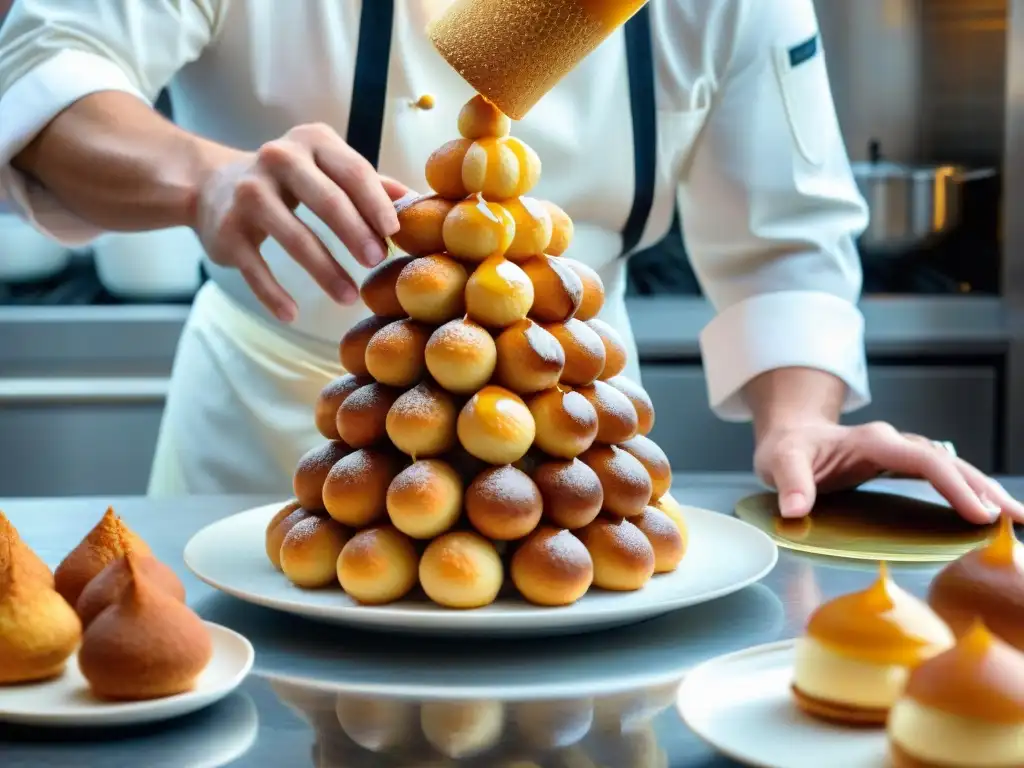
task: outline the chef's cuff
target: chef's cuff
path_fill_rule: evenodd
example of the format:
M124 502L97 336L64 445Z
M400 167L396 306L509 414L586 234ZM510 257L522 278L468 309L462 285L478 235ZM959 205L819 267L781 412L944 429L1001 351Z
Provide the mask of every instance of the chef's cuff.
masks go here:
M102 91L122 91L146 100L126 72L111 60L85 51L66 49L49 58L27 72L10 86L0 100L0 189L16 211L46 234L69 245L83 244L100 234L101 230L77 217L65 208L41 185L13 168L9 161L26 146L61 112L85 96Z
M753 417L741 391L747 383L762 373L786 367L801 367L821 370L840 378L847 386L847 395L843 409L846 413L870 403L870 397L864 347L864 319L858 308L848 301L827 293L811 291L786 291L754 296L729 307L709 323L701 333L700 342L711 408L721 418L728 421L747 421Z

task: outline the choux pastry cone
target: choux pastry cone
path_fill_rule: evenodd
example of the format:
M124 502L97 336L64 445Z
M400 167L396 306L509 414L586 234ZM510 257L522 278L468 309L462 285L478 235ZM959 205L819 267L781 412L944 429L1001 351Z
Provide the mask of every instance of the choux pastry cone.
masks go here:
M88 627L91 623L103 610L119 601L124 591L133 581L132 570L128 562L128 556L124 556L112 562L91 581L82 592L75 608L84 628ZM181 602L185 602L186 594L184 586L172 569L151 555L133 555L135 570L150 581L154 587L160 589Z
M8 566L4 557L9 557L11 553L17 551L22 563L22 567L26 572L27 577L37 579L52 588L54 584L54 576L50 569L42 560L24 541L13 525L4 514L0 511L0 539L7 541L10 546L6 549L0 548L0 573Z

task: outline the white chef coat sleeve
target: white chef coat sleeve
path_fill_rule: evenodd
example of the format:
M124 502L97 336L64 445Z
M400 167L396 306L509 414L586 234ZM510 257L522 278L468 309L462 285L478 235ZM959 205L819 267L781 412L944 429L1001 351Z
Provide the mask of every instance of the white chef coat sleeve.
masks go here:
M863 342L863 317L856 306L861 286L860 264L854 241L867 224L867 209L853 178L834 109L812 0L733 0L731 20L722 26L718 49L722 57L710 113L695 145L681 183L679 199L686 245L697 277L718 314L702 332L700 341L711 407L723 419L742 422L752 416L741 392L744 386L761 373L785 367L805 367L829 372L847 383L845 412L870 402Z
M67 211L42 186L12 168L11 161L56 115L83 97L101 91L122 91L152 103L177 70L197 57L215 34L227 0L17 0L0 30L0 197L13 205L14 209L50 236L72 245L88 241L99 233L96 228Z

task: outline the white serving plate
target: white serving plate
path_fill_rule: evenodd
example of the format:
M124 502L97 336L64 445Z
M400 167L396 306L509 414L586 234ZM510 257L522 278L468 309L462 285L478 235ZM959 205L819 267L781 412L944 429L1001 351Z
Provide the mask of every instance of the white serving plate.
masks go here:
M733 760L759 768L888 768L888 746L884 728L843 727L813 718L797 708L792 697L791 686L795 656L795 639L755 647L713 659L692 669L678 691L677 706L686 725L710 745Z
M199 678L193 691L159 699L136 702L107 702L96 699L89 692L88 684L79 669L76 652L68 661L65 673L59 678L42 683L0 687L0 722L45 727L117 727L162 721L192 713L216 703L238 688L251 670L255 656L253 645L241 635L220 625L205 622L213 644L213 657Z
M352 626L422 634L471 634L491 636L546 636L587 632L635 623L730 594L762 579L777 563L778 548L765 534L730 516L696 508L683 508L689 528L689 551L675 573L655 576L644 589L631 593L616 593L593 590L573 606L543 609L516 598L502 598L486 608L464 611L442 608L424 598L405 600L385 606L359 606L339 589L304 590L294 586L270 564L265 553L265 529L271 518L282 507L282 503L249 510L211 524L193 536L184 549L185 564L201 579L218 590L248 602L313 619Z

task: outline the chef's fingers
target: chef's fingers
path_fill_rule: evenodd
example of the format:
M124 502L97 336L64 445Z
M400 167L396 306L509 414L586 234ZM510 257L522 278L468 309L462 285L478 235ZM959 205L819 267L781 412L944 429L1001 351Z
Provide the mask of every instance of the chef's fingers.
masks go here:
M294 322L298 315L297 304L275 278L260 254L258 246L238 233L225 242L225 246L231 250L233 263L239 271L255 296L276 318L285 323Z
M991 509L979 497L958 468L952 456L930 444L926 444L908 439L888 425L866 425L858 430L860 441L859 452L864 457L891 471L927 480L966 520L980 524L990 523L993 519Z
M1024 505L1012 497L999 482L989 477L972 465L961 459L956 459L955 463L958 469L982 500L990 502L993 512L1003 511L1017 522L1024 522Z
M380 175L379 178L386 192L392 201L397 201L413 192L407 186L396 180L388 176Z
M380 177L372 165L338 137L337 141L328 142L314 147L314 158L322 170L342 189L347 193L363 218L375 231L380 238L392 236L399 230L399 223L393 202Z
M780 514L786 518L804 517L811 512L816 499L816 485L810 456L805 449L798 447L780 449L770 460L772 481L778 493Z

